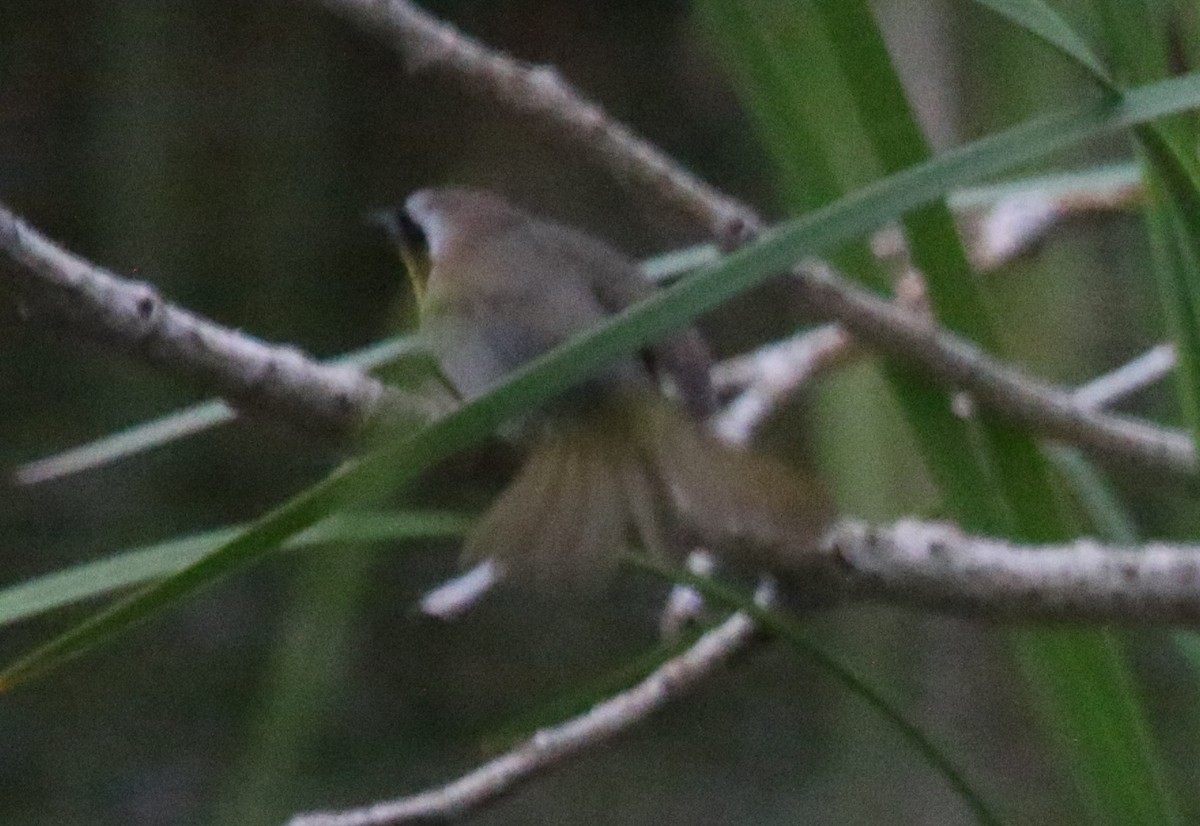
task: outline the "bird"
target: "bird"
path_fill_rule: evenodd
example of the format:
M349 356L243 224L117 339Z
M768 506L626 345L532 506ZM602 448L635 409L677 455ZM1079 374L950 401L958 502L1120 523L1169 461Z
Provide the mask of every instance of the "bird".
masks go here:
M799 553L817 543L830 523L833 509L824 487L811 475L798 473L772 457L722 443L704 425L718 406L710 376L711 356L697 330L689 328L666 335L634 355L606 366L517 423L508 435L528 452L522 467L465 536L462 553L464 566L488 561L499 566L504 578L544 589L592 588L607 580L629 546L670 562L698 543L738 562L770 569L784 552ZM418 336L461 401L477 398L524 364L652 294L655 289L632 259L605 241L573 227L531 214L492 191L459 186L416 190L402 205L374 213L398 248L418 305Z

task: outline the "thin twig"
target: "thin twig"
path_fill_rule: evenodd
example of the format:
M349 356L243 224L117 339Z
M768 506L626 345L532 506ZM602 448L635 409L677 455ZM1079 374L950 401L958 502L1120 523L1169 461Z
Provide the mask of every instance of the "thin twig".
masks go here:
M703 681L724 665L756 638L755 624L743 614L734 614L681 654L668 660L639 684L604 701L582 715L552 727L541 730L509 752L472 770L449 784L422 793L343 812L300 814L289 820L289 826L363 826L452 820L513 791L518 785L621 732Z
M721 392L736 394L712 423L718 434L734 442L747 442L755 429L787 400L801 391L818 375L862 354L840 325L828 324L725 361L714 368L714 381ZM1089 381L1072 391L1065 391L1072 405L1083 411L1099 411L1123 401L1169 376L1176 364L1173 344L1159 344L1111 371ZM1180 436L1170 440L1173 450L1185 454ZM1154 431L1160 435L1169 432L1155 426ZM1122 420L1139 426L1134 420Z
M1056 227L1065 221L1088 213L1129 209L1140 203L1144 195L1140 178L1109 174L1086 188L1051 187L1048 191L1019 191L1010 193L984 208L961 210L972 264L982 272L1003 266L1033 249Z
M741 385L741 390L716 418L713 425L718 435L731 442L746 443L764 420L786 400L797 392L821 371L831 369L855 353L852 340L840 325L828 324L789 339L768 345L750 354L719 364L713 377L718 388Z
M951 194L947 200L961 227L973 269L982 272L990 272L1009 264L1033 250L1064 222L1091 214L1131 210L1142 201L1144 194L1139 171L1135 164L1120 164L1106 169L1042 176L991 186L976 187ZM872 235L871 247L876 256L885 259L902 258L906 253L906 242L901 228L892 225Z
M1164 343L1156 346L1109 373L1102 375L1078 388L1074 395L1075 403L1087 409L1099 409L1113 405L1159 382L1171 373L1177 364L1174 345Z
M425 593L419 602L419 610L421 614L438 620L452 620L460 616L476 604L504 578L504 570L500 563L492 559L487 559L468 570Z

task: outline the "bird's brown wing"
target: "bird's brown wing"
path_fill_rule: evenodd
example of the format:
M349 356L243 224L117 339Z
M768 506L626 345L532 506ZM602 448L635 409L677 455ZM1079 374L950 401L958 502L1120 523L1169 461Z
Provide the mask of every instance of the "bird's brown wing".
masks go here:
M617 313L653 294L655 289L632 260L604 242L569 227L540 221L545 226L537 241L544 247L543 254L547 261L561 255L565 267L569 261L586 273L591 294L607 314ZM716 397L710 379L711 356L699 333L693 328L686 328L657 341L645 349L644 356L650 370L661 379L666 378L675 386L683 402L693 416L702 420L716 410Z

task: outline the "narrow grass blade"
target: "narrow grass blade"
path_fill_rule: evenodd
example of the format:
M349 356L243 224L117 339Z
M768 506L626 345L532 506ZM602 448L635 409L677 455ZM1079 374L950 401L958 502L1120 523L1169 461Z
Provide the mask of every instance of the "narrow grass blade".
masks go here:
M1056 733L1076 777L1101 781L1080 783L1091 807L1113 823L1150 822L1165 812L1152 754L1146 744L1138 700L1128 688L1129 678L1112 641L1102 634L1077 634L1067 640L1050 634L1013 634L1020 660L1046 702L1043 720ZM776 81L773 88L758 88L750 98L751 105L786 110L793 96L819 97L830 111L856 113L877 164L885 173L910 168L927 159L929 152L867 3L858 0L811 0L838 62L840 76L826 68L824 76L790 57L807 50L799 38L786 44L760 30L758 38L741 37L737 45L744 52L777 52L775 63L790 63L790 73L804 83ZM1035 540L1063 539L1074 533L1063 514L1049 467L1030 436L984 415L981 430L993 471L981 487L978 470L960 465L958 478L938 478L943 490L952 491L968 486L1008 505L1014 522L998 526L992 505L946 498L955 519L968 528ZM903 220L914 262L924 275L936 317L994 351L998 341L948 207L939 203L909 213ZM1087 44L1048 7L1034 1L993 4L1051 39L1054 47L1083 63L1112 90L1112 84ZM1104 706L1078 703L1073 699L1089 692L1085 679L1102 679L1108 687ZM709 0L704 7L720 6L728 17L751 17L757 5ZM840 137L827 132L825 145L796 155L796 163L809 162L819 152L831 153ZM1102 781L1123 769L1129 782L1119 787ZM936 418L914 422L919 431L935 427ZM768 139L787 146L788 136L769 132ZM804 17L808 3L795 3L795 17ZM804 27L809 40L816 27L810 22ZM759 121L787 122L789 118L777 116ZM946 467L931 453L931 467Z
M237 535L243 526L219 529L122 552L0 589L0 626L31 618L40 614L174 574L195 563ZM373 543L460 536L470 520L464 515L442 512L340 512L299 533L283 544L283 549L300 549L332 543Z
M221 400L209 400L165 415L42 459L19 466L12 472L14 481L21 485L31 485L63 478L77 473L102 467L233 421L238 414ZM413 353L419 348L419 343L411 334L392 338L334 359L329 363L356 366L364 370L376 369Z
M696 4L712 41L718 46L759 128L762 140L779 169L779 186L793 210L799 211L830 202L877 176L880 168L857 108L850 103L854 92L840 72L837 52L824 34L820 16L804 2L781 6L769 3L704 0ZM992 482L964 420L954 412L950 393L932 385L908 366L887 362L881 368L917 443L939 491L955 511L977 514L974 528L998 533L1009 518L990 493ZM887 293L891 279L865 242L836 251L833 262L851 277Z
M989 9L1008 20L1059 52L1086 71L1099 83L1111 91L1117 91L1114 82L1109 72L1086 39L1053 8L1042 0L972 0L978 5Z

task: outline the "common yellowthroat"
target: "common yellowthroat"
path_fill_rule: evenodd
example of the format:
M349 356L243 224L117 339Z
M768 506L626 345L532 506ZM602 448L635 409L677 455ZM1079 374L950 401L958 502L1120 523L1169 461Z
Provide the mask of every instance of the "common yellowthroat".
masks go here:
M508 577L546 587L595 583L609 572L630 540L652 554L678 554L696 542L772 568L781 553L799 552L822 536L832 512L822 487L770 458L728 447L708 434L702 421L715 410L716 399L709 377L710 356L695 329L673 334L591 377L519 425L519 439L530 450L525 465L465 538L464 562L495 560ZM469 402L516 368L653 292L634 261L601 240L567 226L530 215L496 194L464 187L419 190L401 206L378 215L396 242L418 300L420 333L450 385Z

